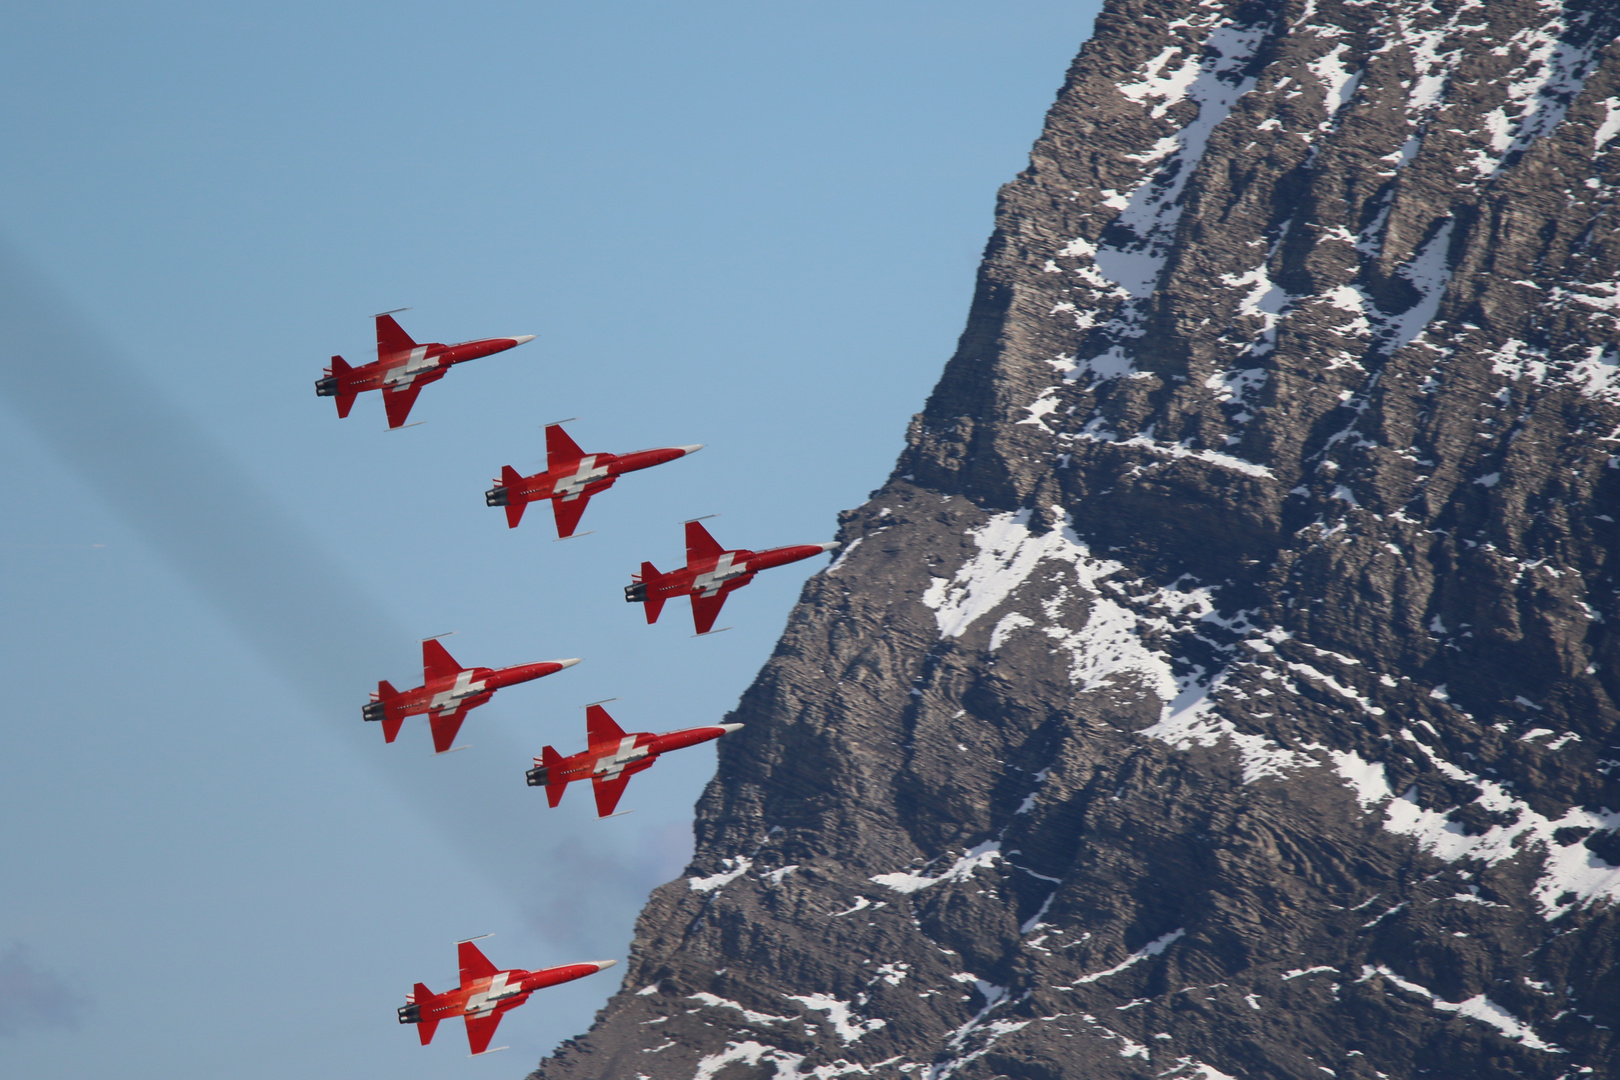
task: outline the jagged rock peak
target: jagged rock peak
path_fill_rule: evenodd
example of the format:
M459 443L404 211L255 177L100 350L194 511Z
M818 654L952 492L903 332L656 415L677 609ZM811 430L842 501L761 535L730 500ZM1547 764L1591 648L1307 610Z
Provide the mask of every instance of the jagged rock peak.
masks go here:
M967 327L888 484L844 518L840 558L808 584L776 651L732 717L749 725L720 745L720 769L698 805L696 856L687 876L657 890L639 920L625 983L589 1033L564 1045L535 1076L723 1080L757 1077L1531 1077L1620 1076L1620 737L1620 589L1610 557L1620 537L1620 51L1615 3L1117 0L1073 65L1026 171L1003 190Z

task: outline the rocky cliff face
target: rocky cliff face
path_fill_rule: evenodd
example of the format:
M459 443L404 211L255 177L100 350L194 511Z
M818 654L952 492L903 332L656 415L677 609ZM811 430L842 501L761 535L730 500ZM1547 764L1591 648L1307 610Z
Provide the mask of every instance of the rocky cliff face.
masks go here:
M966 332L888 484L844 520L842 557L810 583L775 654L732 717L748 727L720 744L720 770L697 808L697 855L688 877L659 888L640 919L625 985L589 1034L564 1046L535 1076L732 1080L748 1077L1559 1077L1620 1075L1620 710L1620 587L1613 560L1620 519L1620 13L1614 4L1523 0L1113 0L1072 69L1026 171L1004 190Z

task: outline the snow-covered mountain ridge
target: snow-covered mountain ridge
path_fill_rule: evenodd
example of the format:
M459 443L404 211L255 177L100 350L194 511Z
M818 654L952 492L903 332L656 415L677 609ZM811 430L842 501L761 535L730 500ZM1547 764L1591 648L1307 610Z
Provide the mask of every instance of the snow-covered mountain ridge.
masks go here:
M889 483L844 519L844 552L807 587L775 654L731 718L749 725L720 745L720 770L699 805L694 867L655 893L640 921L625 983L592 1030L543 1063L537 1076L725 1080L753 1077L1559 1077L1620 1075L1620 638L1620 589L1610 559L1620 540L1620 8L1549 0L1202 2L1110 2L1071 71L1025 172L1003 190L967 328Z

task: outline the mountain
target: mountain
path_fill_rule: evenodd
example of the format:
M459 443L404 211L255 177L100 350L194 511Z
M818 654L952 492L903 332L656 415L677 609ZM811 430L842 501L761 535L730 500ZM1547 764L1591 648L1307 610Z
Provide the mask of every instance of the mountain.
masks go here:
M1025 171L1003 189L965 332L887 484L843 519L841 556L807 585L775 652L730 718L748 726L720 744L718 772L697 807L695 860L686 877L657 889L639 920L625 983L591 1030L539 1066L540 1080L795 1077L1027 1078L1560 1077L1620 1075L1620 737L1620 588L1613 557L1620 542L1620 7L1555 0L1111 0L1071 70Z

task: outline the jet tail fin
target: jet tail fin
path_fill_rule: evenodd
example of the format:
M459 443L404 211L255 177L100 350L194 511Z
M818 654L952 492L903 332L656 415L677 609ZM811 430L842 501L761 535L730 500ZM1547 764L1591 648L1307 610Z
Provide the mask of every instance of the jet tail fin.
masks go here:
M340 419L348 416L357 397L357 392L344 390L344 385L352 368L341 356L336 355L331 358L328 374L336 378L339 391L334 397Z
M666 600L660 599L648 599L644 601L647 624L652 624L656 623ZM639 581L649 586L655 583L663 576L652 563L643 561Z
M548 770L548 776L554 776L559 775L564 758L551 746L543 746L541 763ZM568 781L564 780L553 780L546 785L546 792L549 806L555 808L559 803L566 789Z
M509 528L518 527L528 500L519 495L519 489L522 483L522 476L512 466L503 466L501 473L501 484L507 492L507 502L505 508Z
M386 743L392 743L396 738L403 724L404 716L400 715L389 716L385 713L382 723ZM398 696L398 692L387 680L383 680L378 683L377 700L386 707L387 703Z
M438 1025L438 1020L419 1021L417 1025L421 1045L427 1045L431 1043ZM409 1000L418 1005L424 1004L434 997L433 993L422 983L415 983L414 991Z

